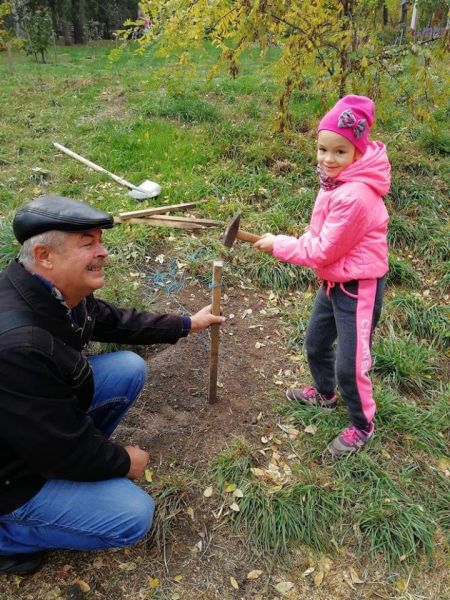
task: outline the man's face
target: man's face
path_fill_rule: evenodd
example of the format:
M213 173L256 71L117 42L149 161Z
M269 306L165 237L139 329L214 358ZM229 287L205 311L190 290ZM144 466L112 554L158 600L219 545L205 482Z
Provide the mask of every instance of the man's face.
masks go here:
M328 177L335 178L348 166L354 162L358 156L355 146L348 140L344 137L334 132L326 130L321 130L318 135L317 154L317 158L318 164L323 170Z
M48 260L50 267L48 277L61 292L69 306L73 307L95 290L104 286L104 262L108 253L102 244L102 229L94 229L84 232L70 233L66 235L63 247L53 249L49 249Z

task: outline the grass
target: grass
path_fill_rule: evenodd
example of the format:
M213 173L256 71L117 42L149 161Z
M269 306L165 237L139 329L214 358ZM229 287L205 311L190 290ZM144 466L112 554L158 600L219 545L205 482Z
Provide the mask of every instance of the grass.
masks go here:
M440 371L437 354L434 349L427 346L411 336L403 337L392 334L386 338L379 338L374 347L374 364L373 371L381 376L385 385L392 385L405 392L422 393L426 394L434 386L439 379Z
M376 436L362 452L334 465L323 457L324 446L348 423L343 406L332 416L291 406L275 415L300 431L295 441L284 438L279 450L292 472L289 480L278 488L255 477L250 469L269 466L250 442L241 441L212 459L212 467L219 489L232 481L244 494L232 522L266 561L304 543L317 552L348 548L362 556L367 548L389 576L407 564L412 567L435 552L437 533L449 531L448 484L442 465L448 457L448 391L445 387L448 341L449 254L447 221L448 111L443 105L434 110L437 127L424 124L410 128L407 104L390 105L389 92L378 99L379 118L373 136L387 142L393 168L393 184L386 202L390 213L390 271L383 318L375 342L374 388L378 405ZM19 250L11 232L12 215L25 201L48 192L81 198L111 213L141 208L114 183L54 150L51 141L58 141L134 183L150 178L162 185L162 197L146 202L145 207L202 199L196 214L225 222L237 211L242 212L241 227L261 234L267 231L299 235L308 223L316 192L314 129L324 101L314 90L314 73L304 75L310 87L293 92L291 130L282 135L272 132L277 85L269 70L256 74L256 55L245 57L241 76L233 80L220 71L211 79L205 75L216 54L209 47L198 59L203 68L196 73L176 70L173 58L161 58L153 50L135 58L128 49L113 65L108 60L109 44L57 49L57 60L41 66L18 54L14 58L15 72L9 76L4 57L0 56L2 122L0 136L0 268L4 267ZM109 286L100 293L111 301L157 310L155 288L174 293L166 284L180 276L177 261L185 265L186 273L203 281L208 278L210 261L223 253L218 229L208 235L188 236L183 231L135 226L118 226L105 234L111 257L108 272ZM301 349L317 282L311 270L284 264L243 244L223 254L226 259L224 278L229 285L243 282L279 293L280 328L289 351ZM157 490L160 519L154 532L160 548L174 535L178 518L195 483L182 478L162 481ZM160 253L168 257L164 265L156 265L153 258ZM297 375L302 378L307 368L301 357ZM317 428L314 436L304 431L309 425Z

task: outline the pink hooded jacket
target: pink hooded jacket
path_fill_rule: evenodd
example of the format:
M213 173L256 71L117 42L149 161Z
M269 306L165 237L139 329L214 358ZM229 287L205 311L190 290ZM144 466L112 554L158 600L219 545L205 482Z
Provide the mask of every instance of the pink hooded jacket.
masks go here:
M388 270L387 237L388 214L382 198L388 193L390 185L390 167L384 143L371 141L364 155L345 169L339 176L339 181L343 181L342 185L332 190L320 190L313 209L308 232L298 238L282 235L276 236L273 248L273 255L283 261L313 268L319 278L333 282L344 282L356 279L376 279L385 275Z

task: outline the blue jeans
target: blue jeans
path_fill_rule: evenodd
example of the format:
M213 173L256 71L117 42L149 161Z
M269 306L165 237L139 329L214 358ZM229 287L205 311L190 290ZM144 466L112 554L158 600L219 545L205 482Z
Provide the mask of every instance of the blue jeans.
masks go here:
M125 477L95 482L80 482L60 480L49 480L32 499L9 514L0 516L0 554L30 553L53 548L83 550L94 550L131 545L143 537L151 527L155 507L153 499L146 493ZM91 357L89 359L94 374L95 392L89 415L107 438L115 429L141 391L145 381L147 372L144 360L134 353L125 351Z

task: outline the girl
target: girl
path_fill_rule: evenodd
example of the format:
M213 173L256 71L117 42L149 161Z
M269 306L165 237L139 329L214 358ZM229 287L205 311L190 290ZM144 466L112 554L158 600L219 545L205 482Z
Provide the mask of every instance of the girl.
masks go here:
M371 355L372 334L380 316L388 266L387 247L387 227L389 218L383 199L390 187L390 166L384 144L368 140L369 132L374 120L375 110L372 100L363 96L350 95L341 99L320 121L317 131L317 155L320 190L315 203L308 232L298 238L282 235L266 234L254 244L255 248L270 253L283 261L313 268L319 278L323 281L315 301L305 340L308 361L314 384L303 389L289 388L286 393L288 399L329 411L336 410L336 380L342 398L346 403L351 423L329 444L328 449L334 457L357 451L370 439L374 431L373 420L376 408L368 372L372 364ZM333 344L337 339L336 352Z

